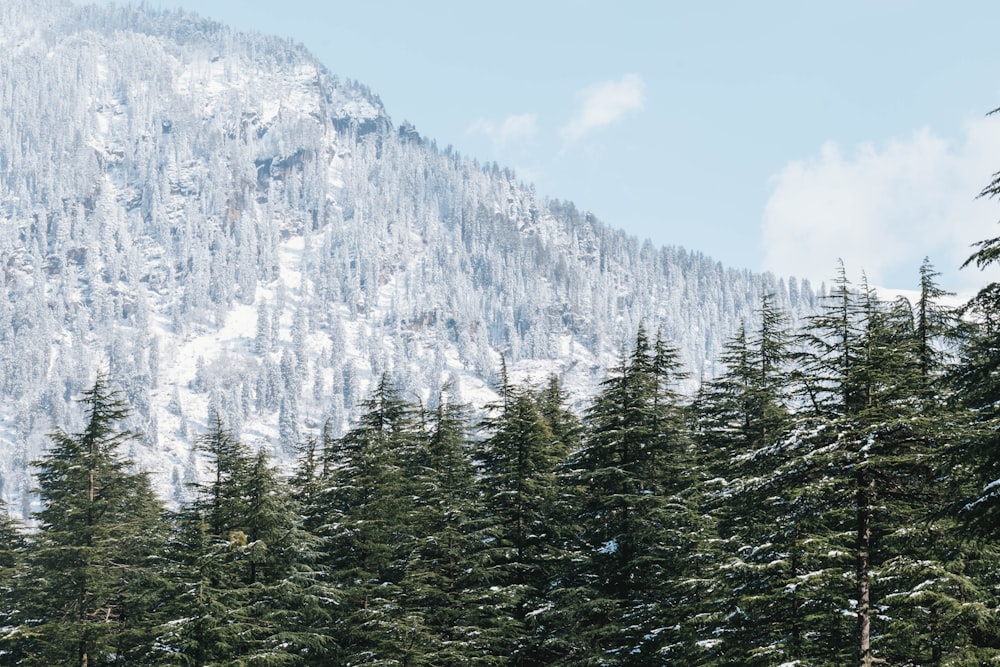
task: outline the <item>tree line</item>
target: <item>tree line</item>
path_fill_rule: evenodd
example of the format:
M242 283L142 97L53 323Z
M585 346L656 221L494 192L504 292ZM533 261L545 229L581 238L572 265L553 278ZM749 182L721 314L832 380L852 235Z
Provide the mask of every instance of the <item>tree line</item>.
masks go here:
M406 399L388 375L375 387L354 427L340 438L323 432L303 442L293 475L280 475L265 452L249 447L216 416L197 445L209 468L184 505L169 513L121 451L132 434L119 427L128 409L105 374L82 396L86 425L79 433L54 432L47 454L36 465L40 509L30 532L5 517L0 525L0 664L21 665L863 665L979 665L1000 658L997 609L1000 458L996 453L999 286L991 283L959 312L944 306L932 266L923 264L917 301L882 300L864 284L852 286L842 269L820 311L795 333L769 298L763 298L759 328L739 331L724 349L722 373L688 398L675 389L684 376L675 347L640 328L582 416L570 411L560 382L514 385L502 371L497 400L481 419L443 394L432 409ZM1000 238L983 242L970 262L993 262Z

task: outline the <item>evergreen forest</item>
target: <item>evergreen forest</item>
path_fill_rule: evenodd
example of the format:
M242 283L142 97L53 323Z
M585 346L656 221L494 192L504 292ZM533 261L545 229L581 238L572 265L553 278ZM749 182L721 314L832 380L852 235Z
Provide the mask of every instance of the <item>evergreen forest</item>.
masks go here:
M433 409L407 399L387 373L361 406L361 416L342 437L321 432L302 439L295 469L281 474L263 449L247 445L217 414L196 445L211 468L178 508L168 511L123 452L135 434L120 427L129 410L111 376L102 373L80 398L85 416L80 432L55 431L45 456L35 463L39 507L30 530L5 517L0 525L0 665L513 665L984 665L1000 660L998 617L1000 458L997 454L1000 284L989 284L960 309L950 308L927 261L919 273L919 298L884 301L863 282L852 285L842 268L816 314L795 332L770 298L761 299L759 327L740 330L724 348L721 373L689 397L676 390L686 377L675 346L641 326L582 414L571 412L558 379L516 385L501 368L497 401L478 416L442 391ZM1000 237L980 242L969 263L986 267L1000 255Z
M377 95L360 83L337 78L299 44L235 31L192 14L139 7L82 6L67 0L0 0L0 494L0 588L0 667L260 667L811 666L975 666L1000 663L1000 283L989 283L960 307L925 260L910 298L887 298L840 267L829 286L727 268L699 253L640 242L567 203L540 197L510 170L472 160L390 119ZM983 270L1000 264L1000 236L976 243L966 265ZM487 381L496 400L484 407L466 400ZM1000 199L1000 172L980 195Z

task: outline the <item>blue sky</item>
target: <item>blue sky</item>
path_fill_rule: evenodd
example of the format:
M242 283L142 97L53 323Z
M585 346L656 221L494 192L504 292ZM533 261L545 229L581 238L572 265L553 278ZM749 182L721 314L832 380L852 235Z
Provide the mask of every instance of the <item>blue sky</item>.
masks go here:
M609 224L661 244L683 245L731 265L821 280L832 277L839 256L854 280L864 271L872 283L900 287L914 286L922 258L928 254L950 289L966 291L983 282L975 270L956 271L973 241L997 234L1000 202L975 201L976 193L1000 167L1000 119L984 115L1000 103L1000 50L995 48L1000 3L883 0L819 2L512 0L486 3L467 0L312 2L304 0L147 0L155 8L185 7L238 28L286 36L307 45L333 73L363 82L378 94L395 122L409 121L441 147L451 144L464 155L512 167L542 195L571 201Z

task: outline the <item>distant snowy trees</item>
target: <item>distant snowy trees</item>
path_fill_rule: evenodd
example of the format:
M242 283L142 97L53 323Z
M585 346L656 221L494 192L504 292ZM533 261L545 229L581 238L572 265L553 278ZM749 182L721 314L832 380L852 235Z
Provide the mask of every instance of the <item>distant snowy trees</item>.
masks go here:
M184 12L15 0L4 4L0 32L0 237L0 408L11 417L5 435L17 445L1 449L0 472L5 498L25 498L27 462L42 453L52 421L73 429L70 399L99 367L122 379L136 429L144 433L141 456L185 478L198 474L179 455L190 426L204 425L211 410L230 428L278 434L285 452L291 451L302 420L345 428L361 397L388 371L429 402L452 376L496 381L500 353L512 364L560 358L568 344L591 386L643 320L671 337L696 380L714 374L713 360L738 321L755 322L754 306L767 293L795 319L816 305L809 285L723 268L698 253L643 244L563 202L542 200L508 169L477 163L420 137L412 127L397 131L367 87L332 76L303 49L280 39L242 35Z

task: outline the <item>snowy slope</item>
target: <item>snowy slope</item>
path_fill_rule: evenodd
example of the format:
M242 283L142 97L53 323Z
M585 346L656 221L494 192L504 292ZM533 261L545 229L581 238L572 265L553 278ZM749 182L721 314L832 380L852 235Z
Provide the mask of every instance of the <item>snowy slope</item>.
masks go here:
M192 448L212 409L244 437L290 462L296 442L327 425L344 430L377 377L388 371L410 397L431 404L445 387L476 407L489 402L502 354L517 381L559 376L581 406L641 323L677 344L695 382L712 373L717 351L742 320L751 326L761 297L770 292L793 314L811 309L814 297L809 285L725 268L699 253L641 243L565 203L540 198L511 172L440 149L410 126L395 127L376 96L360 84L340 80L300 47L278 39L242 35L187 13L74 6L59 0L9 0L0 7L0 357L0 495L25 514L30 508L30 463L44 450L51 427L78 428L81 418L74 398L105 368L134 408L133 428L142 435L130 453L168 499L177 497L200 470Z

